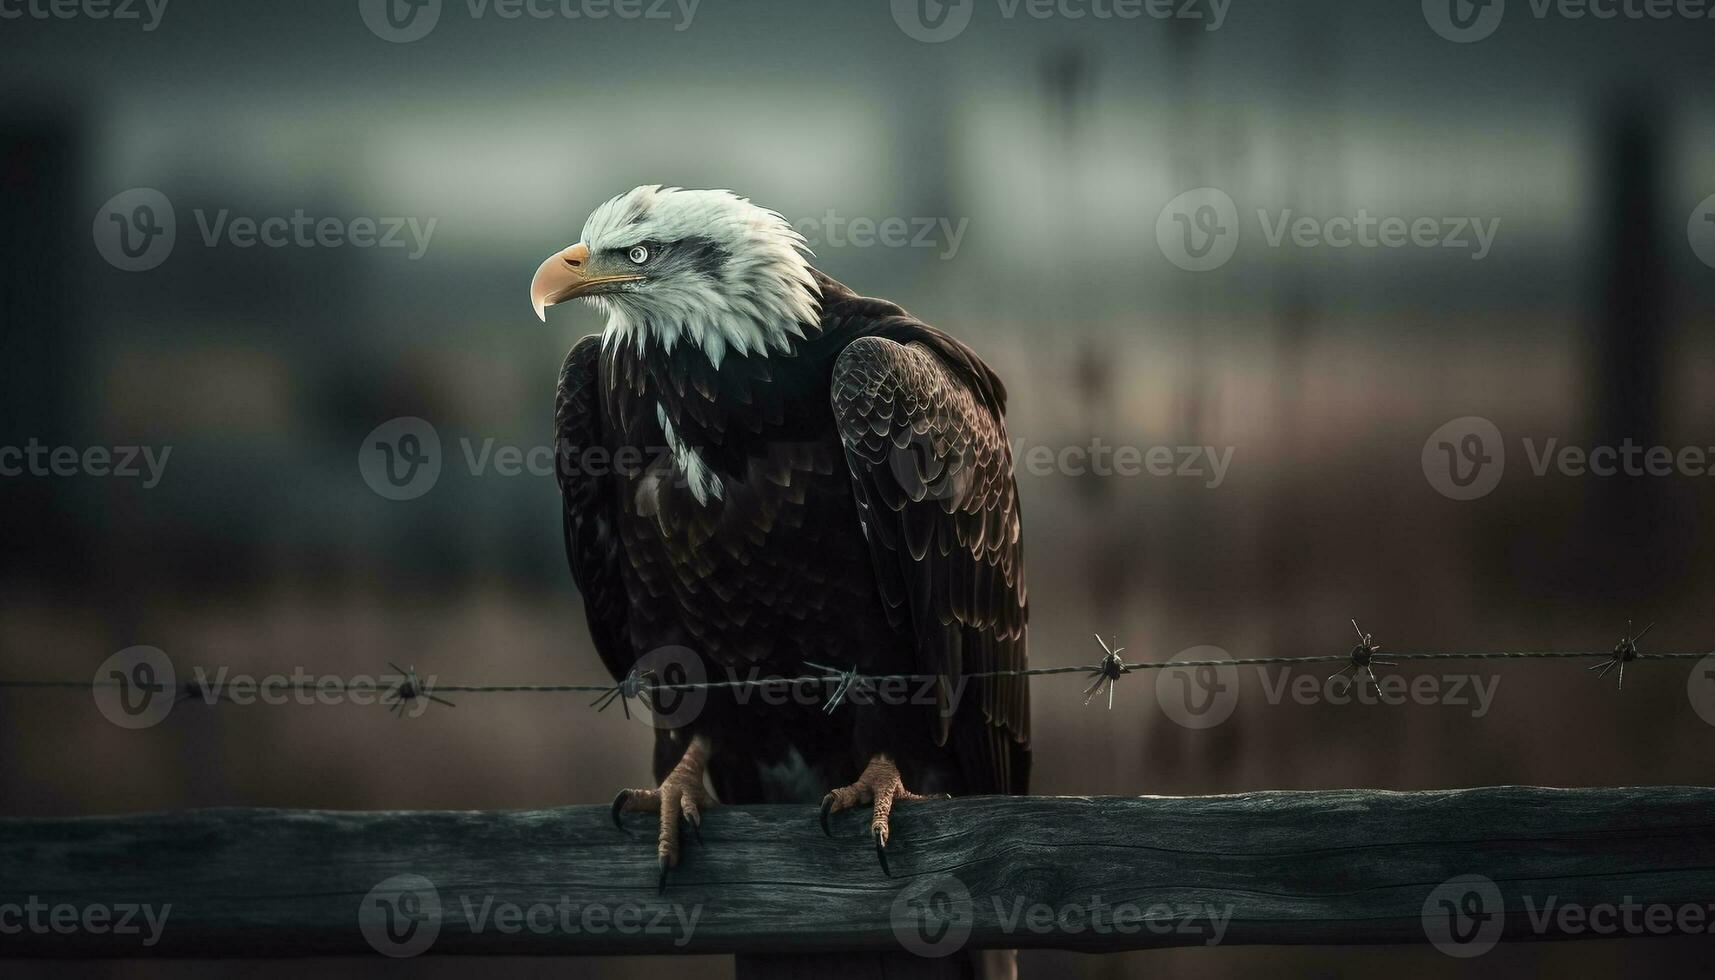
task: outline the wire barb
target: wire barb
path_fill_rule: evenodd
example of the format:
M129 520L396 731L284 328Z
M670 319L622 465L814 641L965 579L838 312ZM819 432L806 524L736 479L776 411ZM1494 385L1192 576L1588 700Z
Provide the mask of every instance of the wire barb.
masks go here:
M648 682L648 678L653 675L651 671L640 671L635 667L622 681L607 689L588 705L602 712L616 700L621 704L625 717L630 720L629 703L631 699L640 698Z
M1638 643L1655 625L1653 621L1640 632L1632 635L1633 621L1627 620L1626 635L1617 643L1608 659L1586 668L1586 670L1596 670L1598 679L1603 677L1611 670L1618 668L1618 690L1623 691L1623 683L1625 664L1639 658L1640 654Z
M382 703L389 705L389 710L399 718L404 717L405 706L420 699L441 704L450 707L457 707L454 703L433 694L429 686L422 683L414 667L408 669L402 669L390 662L388 666L402 678L399 684L383 699Z
M827 675L823 680L835 680L834 689L822 710L827 714L832 714L844 700L854 686L864 686L865 680L858 672L855 666L846 670L824 665L806 662L806 666L823 672Z
M1379 660L1374 657L1383 648L1374 642L1373 634L1364 632L1356 622L1355 618L1350 620L1359 641L1350 654L1350 661L1338 671L1328 677L1329 680L1351 673L1355 677L1360 670L1366 674L1372 687L1379 695L1379 682L1372 666L1398 666L1397 662Z
M1084 692L1084 704L1088 705L1093 697L1101 693L1104 683L1106 686L1108 711L1112 709L1115 689L1119 677L1133 669L1118 656L1126 648L1118 646L1116 636L1112 647L1096 633L1095 638L1106 654L1103 659L1087 676L1095 679Z

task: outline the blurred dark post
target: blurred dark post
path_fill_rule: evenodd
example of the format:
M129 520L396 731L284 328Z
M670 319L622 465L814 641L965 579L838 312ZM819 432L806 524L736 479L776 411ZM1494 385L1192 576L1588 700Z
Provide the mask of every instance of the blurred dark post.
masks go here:
M1599 284L1589 378L1594 445L1621 446L1628 440L1643 447L1665 444L1663 409L1670 294L1665 237L1659 221L1664 194L1663 125L1657 110L1660 98L1630 89L1609 103L1597 134L1598 221L1592 280ZM1601 594L1642 601L1663 586L1674 563L1664 559L1684 541L1674 530L1669 497L1661 479L1625 475L1591 480L1592 545L1596 553L1611 556L1591 569Z
M1661 434L1661 391L1665 342L1667 278L1663 264L1666 258L1656 220L1661 200L1661 127L1648 101L1629 96L1612 106L1600 132L1598 198L1602 210L1598 234L1598 279L1602 289L1591 390L1596 397L1596 438L1617 443L1626 438L1654 440Z
M88 220L79 220L77 200L84 136L65 113L20 110L0 122L0 319L0 361L5 367L0 389L0 445L24 447L33 437L48 446L76 444L79 434L65 428L86 419L76 400L91 393L80 382L76 297L87 276L81 274L93 248L88 237ZM25 578L38 586L67 580L78 568L83 522L77 521L51 478L5 477L7 506L0 507L1 578Z

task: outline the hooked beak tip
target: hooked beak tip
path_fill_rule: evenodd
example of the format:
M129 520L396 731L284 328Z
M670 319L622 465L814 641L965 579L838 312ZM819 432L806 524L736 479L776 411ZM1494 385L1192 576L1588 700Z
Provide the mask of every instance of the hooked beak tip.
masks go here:
M546 323L545 308L578 295L585 283L585 276L589 260L589 248L581 242L549 256L537 269L530 286L531 304L540 322Z

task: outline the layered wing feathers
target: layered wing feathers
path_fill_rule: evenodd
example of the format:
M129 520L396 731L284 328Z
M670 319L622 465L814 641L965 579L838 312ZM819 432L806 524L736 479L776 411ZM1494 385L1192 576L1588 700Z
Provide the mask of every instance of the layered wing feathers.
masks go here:
M1010 450L997 403L930 345L865 335L849 343L839 355L832 374L831 400L889 618L915 638L919 670L941 676L938 742L952 741L974 792L1020 792L1024 790L1028 731L1028 683L1024 676L995 676L990 672L1018 670L1026 666L1027 597L1024 583L1020 518ZM954 711L960 701L974 699L980 711Z

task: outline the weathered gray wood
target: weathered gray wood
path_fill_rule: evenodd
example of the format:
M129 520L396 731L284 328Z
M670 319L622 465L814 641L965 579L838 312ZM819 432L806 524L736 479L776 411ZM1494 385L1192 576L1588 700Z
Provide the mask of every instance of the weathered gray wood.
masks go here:
M955 934L969 923L967 948L1046 947L1099 951L1207 943L1214 931L1182 932L1179 909L1210 907L1230 916L1222 943L1424 943L1424 907L1437 885L1457 875L1483 875L1499 888L1506 939L1566 937L1570 931L1558 917L1536 927L1528 908L1608 905L1715 906L1715 789L1671 788L1567 790L1507 787L1443 792L1273 792L1202 798L974 798L903 805L895 813L890 878L880 870L860 814L835 815L836 839L823 837L810 806L721 807L711 811L663 895L656 895L652 817L629 814L624 834L610 825L606 807L584 806L534 812L347 812L228 809L93 818L0 820L0 956L221 956L371 954L358 914L372 888L395 875L418 874L432 882L442 910L431 953L517 954L898 952L904 936L923 935L914 905L895 903L938 885ZM144 947L141 937L16 925L31 899L39 907L171 906L157 944ZM1031 902L1049 907L1169 907L1135 932L1084 928L1081 914L1041 931L1006 926L1015 909ZM502 930L499 908L539 905L535 920L546 932ZM589 907L636 910L640 920L587 919ZM565 898L577 911L568 930L555 909ZM688 942L674 913L697 916ZM947 922L929 919L930 939L942 938ZM397 908L398 888L370 909ZM944 900L962 886L970 903ZM1692 931L1681 916L1667 932Z

